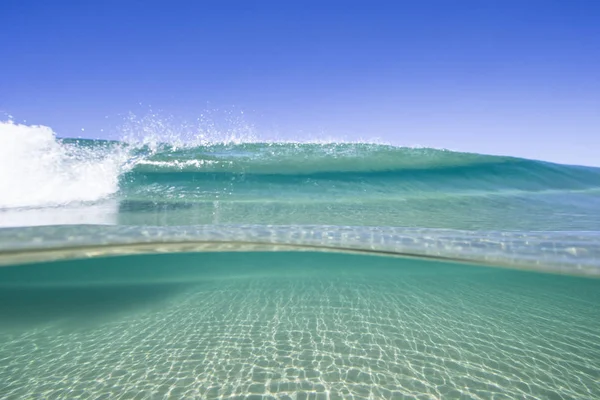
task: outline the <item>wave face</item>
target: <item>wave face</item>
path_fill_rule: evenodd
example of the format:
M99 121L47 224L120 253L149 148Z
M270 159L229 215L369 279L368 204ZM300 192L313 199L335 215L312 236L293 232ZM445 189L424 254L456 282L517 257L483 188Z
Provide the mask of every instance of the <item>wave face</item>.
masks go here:
M157 148L139 147L132 151L135 166L121 176L121 210L162 209L161 223L169 225L206 224L313 224L317 222L330 225L408 226L452 229L531 230L595 230L600 224L600 168L561 165L533 160L456 152L427 148L405 148L386 145L359 143L255 143L220 143L187 147L161 146Z
M364 179L429 182L437 186L462 180L466 185L460 186L478 187L485 190L519 189L526 190L540 190L556 188L582 189L600 186L600 169L586 167L559 165L546 162L507 157L457 152L428 148L410 148L376 144L358 143L249 143L245 144L219 144L182 148L163 146L160 150L151 152L146 149L137 149L139 159L136 163L134 172L151 180L161 175L175 174L190 179L214 179L221 176L227 179L234 175L264 179L299 179L312 178L345 181Z
M97 223L133 225L185 225L230 224L284 225L383 226L478 230L565 231L581 230L594 231L600 226L600 168L560 165L547 162L425 148L408 148L366 143L205 142L195 145L155 144L68 139L57 139L49 128L2 123L0 142L0 226Z

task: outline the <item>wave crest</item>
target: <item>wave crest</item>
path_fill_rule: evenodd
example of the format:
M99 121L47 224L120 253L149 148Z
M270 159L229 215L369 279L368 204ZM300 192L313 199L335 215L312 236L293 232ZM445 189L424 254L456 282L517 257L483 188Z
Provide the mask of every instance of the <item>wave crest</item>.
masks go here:
M374 172L406 170L438 169L468 165L492 164L514 162L516 158L491 156L469 153L462 153L439 149L399 147L389 145L362 143L305 143L265 142L263 143L221 144L178 148L164 147L158 151L149 152L137 162L136 172L176 172L181 171L249 173L264 174L308 174L334 172Z

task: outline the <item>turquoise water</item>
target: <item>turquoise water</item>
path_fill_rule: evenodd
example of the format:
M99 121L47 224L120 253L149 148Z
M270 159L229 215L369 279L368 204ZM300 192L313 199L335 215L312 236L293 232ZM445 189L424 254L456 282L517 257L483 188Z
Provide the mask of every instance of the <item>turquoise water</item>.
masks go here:
M59 140L41 127L27 127L27 136L20 135L15 124L0 124L5 142L0 187L0 398L131 399L195 398L202 399L397 399L401 398L600 399L600 169L513 158L361 143L147 143L140 144L81 140Z
M592 399L600 397L600 280L459 264L386 257L306 252L247 252L150 255L93 259L0 268L0 377L2 398L104 398L127 399L190 398L213 399L232 398L359 399L439 398Z

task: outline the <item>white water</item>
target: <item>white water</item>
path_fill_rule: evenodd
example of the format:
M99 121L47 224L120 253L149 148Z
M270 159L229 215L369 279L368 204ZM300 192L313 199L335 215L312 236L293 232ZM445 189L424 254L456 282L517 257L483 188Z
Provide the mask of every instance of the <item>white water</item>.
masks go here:
M22 125L9 121L0 123L0 209L30 207L39 207L63 205L81 202L95 201L108 197L117 191L119 175L123 172L123 166L128 156L124 150L116 149L101 151L66 145L58 140L50 127Z

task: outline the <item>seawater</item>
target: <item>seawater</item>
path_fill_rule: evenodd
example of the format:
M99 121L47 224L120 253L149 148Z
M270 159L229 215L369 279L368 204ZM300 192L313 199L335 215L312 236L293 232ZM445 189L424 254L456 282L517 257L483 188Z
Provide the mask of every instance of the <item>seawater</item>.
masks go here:
M0 123L0 399L181 399L455 399L600 399L600 169L523 159L369 143L283 143L234 138L215 140L199 134L188 140L95 141L57 138L50 128Z
M189 398L207 399L364 399L437 398L594 399L600 397L600 280L444 262L375 256L306 252L219 252L129 256L66 261L0 268L0 398L136 399Z

